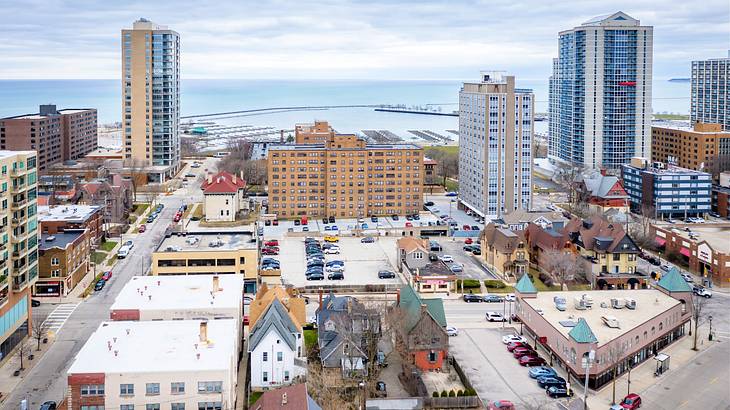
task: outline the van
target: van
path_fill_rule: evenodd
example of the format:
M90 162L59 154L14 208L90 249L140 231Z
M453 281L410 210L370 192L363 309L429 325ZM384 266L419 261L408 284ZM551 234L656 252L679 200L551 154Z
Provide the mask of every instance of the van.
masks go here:
M121 247L120 248L117 253L117 258L120 259L124 259L129 253L131 249L129 246L126 245Z

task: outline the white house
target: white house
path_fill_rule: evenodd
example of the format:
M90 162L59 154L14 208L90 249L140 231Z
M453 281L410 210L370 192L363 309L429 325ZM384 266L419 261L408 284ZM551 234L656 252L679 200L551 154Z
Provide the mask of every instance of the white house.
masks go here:
M279 299L275 297L270 304L263 316L256 321L249 339L249 346L251 369L251 389L256 390L263 390L293 383L297 377L306 375L306 354L304 345L302 328L291 316Z
M204 195L204 209L206 221L235 221L237 215L241 210L248 209L248 202L245 195L246 182L237 176L224 171L222 171L215 175L209 175L206 181L201 185Z

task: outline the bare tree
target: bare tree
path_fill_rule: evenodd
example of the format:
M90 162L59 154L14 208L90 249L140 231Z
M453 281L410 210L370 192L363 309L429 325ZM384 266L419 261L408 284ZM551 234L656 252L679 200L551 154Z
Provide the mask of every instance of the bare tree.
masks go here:
M544 270L556 281L560 284L561 290L565 289L565 284L570 281L574 280L578 277L585 277L586 273L585 260L579 255L567 249L561 250L552 249L545 252L543 263Z
M142 160L136 159L131 159L126 161L126 167L129 174L132 187L133 197L133 202L137 202L137 195L138 187L146 184L147 179L147 175L145 171L146 166L146 162Z
M181 157L188 157L195 156L198 152L194 137L180 137L181 153Z
M706 321L707 317L706 312L703 312L705 306L707 302L707 299L701 296L697 295L692 295L692 319L694 322L694 334L693 345L692 350L698 350L697 346L698 338L698 327Z
M20 366L19 370L24 370L24 358L28 353L29 355L30 350L29 346L25 343L25 339L21 341L17 348L17 353L16 353L19 358L20 362Z
M608 351L607 362L612 369L612 404L616 404L616 383L618 375L618 364L620 363L626 352L626 348L620 343L614 343L612 347Z
M41 320L40 316L36 315L32 321L32 336L37 342L37 351L40 351L40 347L42 340L46 338L50 326L48 322L44 320Z
M586 167L581 164L576 164L561 162L556 162L556 170L554 179L568 191L568 197L571 208L578 202L579 198L578 193L578 178L583 175Z

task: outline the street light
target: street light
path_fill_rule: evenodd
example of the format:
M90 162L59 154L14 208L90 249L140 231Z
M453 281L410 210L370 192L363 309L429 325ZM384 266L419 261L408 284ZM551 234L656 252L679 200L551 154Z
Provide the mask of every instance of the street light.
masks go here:
M708 316L709 326L709 333L708 340L711 341L713 340L712 327L712 319L713 319L712 315L710 315Z
M588 410L587 401L587 391L589 379L589 371L595 358L595 350L590 350L587 356L584 356L582 360L583 366L587 372L585 374L584 393L583 399L584 403L584 410Z

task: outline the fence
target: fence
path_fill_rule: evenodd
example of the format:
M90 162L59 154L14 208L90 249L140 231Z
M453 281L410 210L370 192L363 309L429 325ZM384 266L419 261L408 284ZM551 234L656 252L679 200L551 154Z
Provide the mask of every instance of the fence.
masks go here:
M480 399L476 396L462 396L460 397L424 397L424 406L427 407L443 409L448 408L473 408L481 406Z
M460 366L458 362L452 357L449 358L451 366L455 369L455 370L459 377L464 387L469 389L473 389L473 387L466 376L466 375L463 370Z

